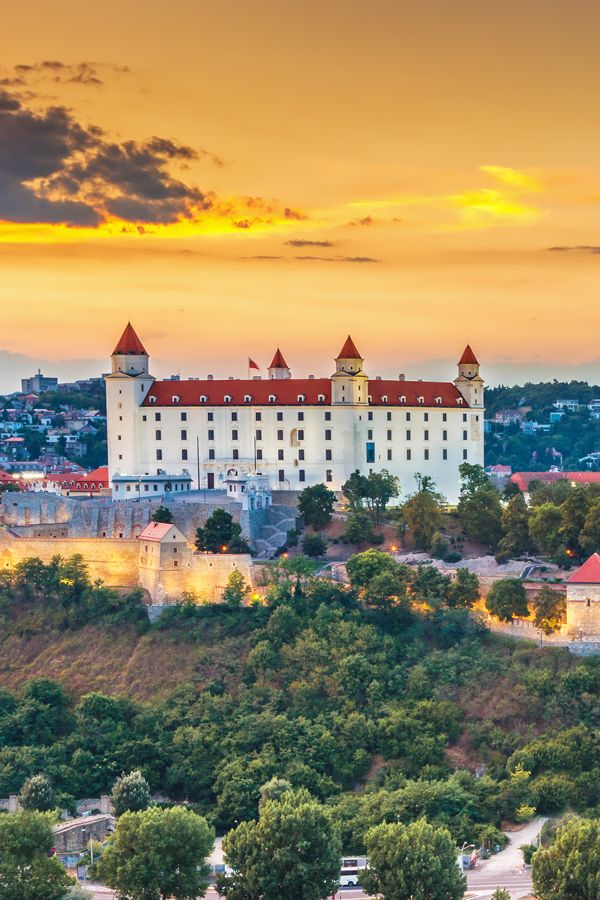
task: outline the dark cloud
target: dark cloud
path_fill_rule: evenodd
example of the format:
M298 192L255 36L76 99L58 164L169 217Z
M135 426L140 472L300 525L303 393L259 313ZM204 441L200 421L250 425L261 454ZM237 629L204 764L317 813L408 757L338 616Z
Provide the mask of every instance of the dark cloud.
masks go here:
M305 256L296 256L295 259L301 261L318 261L331 262L354 263L378 263L381 261L375 258L360 256L353 257L345 256L331 257L311 256L307 255Z
M284 210L284 216L286 219L298 221L306 220L308 217L300 212L291 208L287 207Z
M285 245L299 248L302 247L306 247L310 246L327 248L334 247L336 243L325 240L317 240L293 239L285 242Z
M554 246L547 248L548 251L553 252L570 252L574 251L578 252L582 252L594 255L600 254L600 246L596 245L576 245L574 246Z
M197 209L207 209L212 203L211 196L175 177L169 167L185 165L201 156L198 150L156 135L145 141L111 142L102 130L95 126L82 127L71 111L62 106L53 106L41 112L30 109L14 95L0 88L0 218L6 221L64 223L71 225L88 225L98 223L109 215L142 223L169 223ZM46 61L45 66L59 70L62 64Z
M369 226L374 224L374 219L370 216L368 216L363 218L351 221L347 223L347 225L356 227L357 226L362 227Z
M56 84L77 84L97 87L104 86L107 75L130 73L128 66L118 66L111 63L100 63L85 61L74 64L67 63L57 60L43 60L32 64L25 63L14 66L12 74L5 79L3 83L10 85L30 84L40 82L50 82Z

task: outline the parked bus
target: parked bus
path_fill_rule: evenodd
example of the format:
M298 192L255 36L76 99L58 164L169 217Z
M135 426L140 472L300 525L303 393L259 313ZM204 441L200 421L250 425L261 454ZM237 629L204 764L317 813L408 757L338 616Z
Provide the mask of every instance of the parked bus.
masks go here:
M365 869L368 864L368 859L365 857L355 857L351 858L341 858L340 887L352 886L356 886L360 884L360 877L361 871Z

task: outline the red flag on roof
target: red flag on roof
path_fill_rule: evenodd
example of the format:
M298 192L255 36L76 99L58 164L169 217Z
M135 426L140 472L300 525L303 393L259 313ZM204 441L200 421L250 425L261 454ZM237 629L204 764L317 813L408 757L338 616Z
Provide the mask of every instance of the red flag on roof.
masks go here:
M258 365L252 358L248 357L248 368L250 369L254 369L259 370L260 368Z

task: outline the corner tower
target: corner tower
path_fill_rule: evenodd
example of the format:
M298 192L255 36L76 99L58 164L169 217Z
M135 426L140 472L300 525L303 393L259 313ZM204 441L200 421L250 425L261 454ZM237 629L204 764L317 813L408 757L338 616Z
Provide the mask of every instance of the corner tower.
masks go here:
M268 368L268 375L269 379L287 379L291 378L291 371L279 348L278 347L270 365Z
M480 375L480 365L470 345L467 345L458 363L458 376L454 381L455 385L470 406L474 408L483 408L484 404L484 382Z
M111 373L105 376L107 412L107 431L109 482L117 474L140 474L141 456L139 410L154 380L149 373L149 360L147 352L131 324L128 323L111 356Z
M332 404L339 404L368 405L368 377L363 370L363 359L360 355L351 337L348 336L336 359L336 372L331 376L332 388Z

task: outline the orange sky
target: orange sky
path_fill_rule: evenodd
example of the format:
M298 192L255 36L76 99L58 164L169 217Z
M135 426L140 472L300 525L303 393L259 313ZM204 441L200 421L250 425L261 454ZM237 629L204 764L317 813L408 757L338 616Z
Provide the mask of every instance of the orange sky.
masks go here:
M129 317L146 342L158 373L243 375L248 353L265 366L279 344L297 372L325 374L348 331L367 358L369 374L417 373L442 375L469 340L492 380L583 374L596 379L600 253L600 126L594 110L600 79L597 45L600 9L596 2L441 0L419 3L402 0L229 0L217 4L191 0L160 4L129 0L84 4L70 0L32 1L5 5L0 40L0 258L3 324L0 342L0 388L34 360L63 373L72 357L96 372Z

